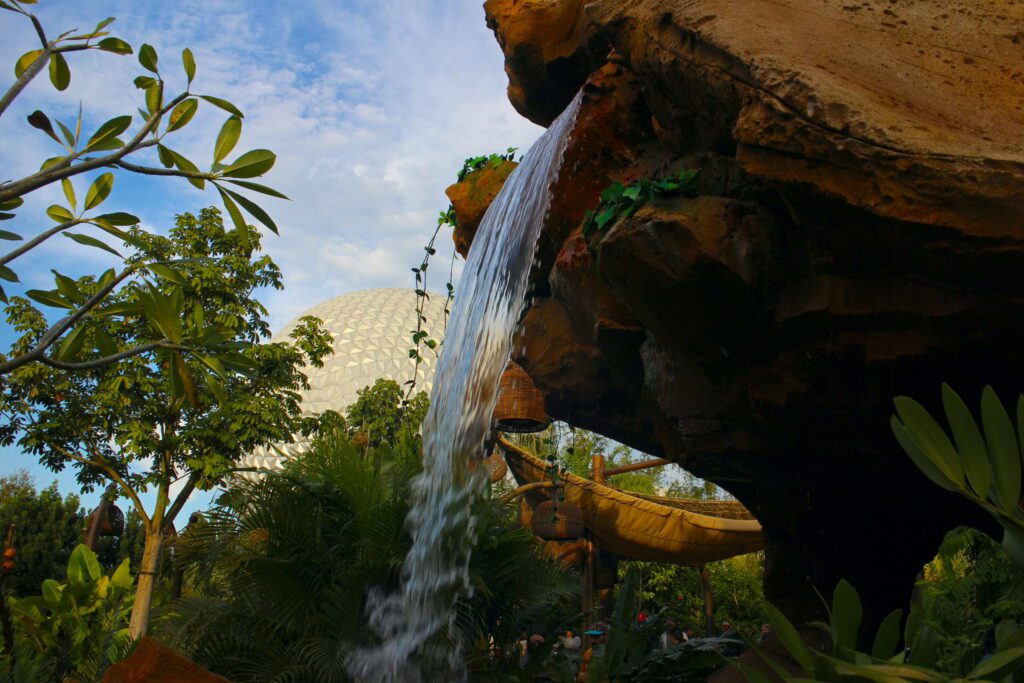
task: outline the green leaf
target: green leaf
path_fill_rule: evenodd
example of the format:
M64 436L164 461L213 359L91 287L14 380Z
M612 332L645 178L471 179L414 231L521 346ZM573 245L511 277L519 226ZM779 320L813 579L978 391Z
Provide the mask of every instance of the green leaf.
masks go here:
M56 580L50 579L45 579L42 584L42 596L45 602L54 605L60 602L62 592L60 584Z
M140 311L139 305L135 302L119 302L95 311L93 315L115 315L128 316L137 315Z
M16 274L10 268L5 265L0 264L0 278L7 281L16 283L20 282Z
M73 210L77 210L77 200L72 182L67 178L63 178L61 181L63 192L70 205Z
M57 353L57 359L65 362L74 360L82 350L85 339L85 326L79 325L66 335L61 344Z
M41 172L47 170L60 164L65 161L68 157L60 156L47 158L43 163L40 168Z
M1018 444L1018 440L1007 412L992 388L986 385L982 395L982 418L984 434L993 469L993 490L997 495L999 504L1007 514L1014 515L1018 507L1021 491L1021 460Z
M121 257L121 254L101 241L97 239L87 235L65 232L64 235L69 238L81 244L98 248L108 252L116 256Z
M97 43L98 49L109 52L122 55L133 54L133 49L130 44L116 37L107 37Z
M250 190L282 199L289 200L289 197L274 189L254 182L241 180L227 179L222 179L226 182L243 187Z
M196 64L192 53L189 48L185 48L182 53L183 66L189 85L193 81L196 71Z
M244 118L244 116L238 108L229 101L217 97L206 95L199 95L200 98L205 100L223 110L240 118Z
M114 17L108 17L103 20L99 22L96 26L94 30L96 32L102 31L105 27L113 23L117 19Z
M176 344L180 344L182 340L180 321L175 314L170 299L163 296L157 288L150 284L147 292L138 298L146 317L155 328L168 339Z
M952 429L958 453L963 463L968 482L976 493L983 499L987 499L992 477L988 451L978 425L967 406L951 387L943 383L942 392L945 411Z
M227 211L236 229L240 231L242 235L247 235L249 230L242 215L237 206L228 194L221 187L217 186L216 187L224 202Z
M925 625L918 632L916 637L913 642L908 663L913 666L918 666L928 668L933 668L937 658L938 636L931 626Z
M205 373L205 382L210 392L214 397L218 405L223 405L226 401L226 397L222 381L215 375L211 373Z
M69 86L71 78L70 70L66 61L62 54L58 53L52 53L49 66L50 79L55 88L59 91L63 91Z
M111 585L123 590L127 590L131 589L133 582L130 572L130 559L126 557L110 577Z
M84 206L85 211L96 207L108 197L112 189L114 180L113 173L108 172L102 174L94 180L87 193Z
M251 178L261 176L272 168L276 160L276 156L273 152L263 149L256 149L244 154L222 171L223 175L236 178Z
M1002 547L1011 560L1020 567L1024 567L1024 532L1010 524L1005 524L1003 528L1004 532L1002 543Z
M233 150L240 136L242 128L241 119L236 116L232 116L227 119L223 125L217 137L214 152L214 163L219 163Z
M139 218L131 214L123 212L112 212L114 213L103 214L92 219L95 221L101 220L115 226L131 226L139 224L140 220Z
M959 490L949 480L920 450L910 436L906 428L896 416L892 416L890 422L892 430L900 445L920 470L935 484L947 490L955 492Z
M260 207L251 200L244 196L229 190L224 190L240 204L247 211L255 218L277 235L279 230L276 225L269 215Z
M57 136L48 117L41 110L34 110L27 118L28 123L33 127L44 132L59 144L64 144Z
M831 616L831 632L835 648L838 655L843 650L853 651L856 647L857 639L863 614L860 598L855 589L844 579L839 582L834 592Z
M170 267L163 264L151 264L146 267L153 273L169 281L182 286L187 285L187 280L179 273Z
M199 169L189 160L180 154L168 148L163 148L173 161L175 166L180 170L187 173L200 173ZM205 180L201 178L186 178L188 182L199 189L205 189Z
M153 115L162 107L163 101L163 88L158 80L153 85L146 89L145 94L147 108L149 115ZM149 116L144 117L148 120Z
M138 59L139 63L146 69L154 73L158 72L157 64L158 60L157 54L154 48L148 44L143 44L139 50Z
M65 207L56 204L49 206L46 212L51 219L58 223L64 223L74 220L74 215Z
M1024 647L1018 647L995 653L977 666L967 675L968 680L982 678L989 680L998 681L1009 674L1018 671L1018 667L1024 667Z
M166 132L172 132L183 128L193 117L197 111L198 101L194 98L188 98L175 106L169 117Z
M900 629L902 618L902 611L897 609L887 615L881 624L874 639L871 654L874 658L887 660L895 654L898 648L900 639Z
M58 290L63 297L72 302L77 304L86 301L86 296L78 287L74 280L53 270Z
M112 337L101 327L96 327L94 333L94 337L96 348L102 356L108 356L117 353L118 349L116 344Z
M23 237L15 233L3 230L0 230L0 239L11 241L18 241L23 240Z
M41 304L52 307L74 310L76 307L59 296L56 292L40 290L28 290L26 294L29 298Z
M73 149L76 146L77 140L76 136L74 135L68 127L59 120L56 120L57 124L60 129L67 143L67 145Z
M69 560L67 573L69 582L81 584L97 581L103 574L94 552L83 544L79 544L72 553Z
M35 62L38 57L43 54L43 50L37 49L24 53L17 61L15 67L15 74L16 78L20 78L25 71Z
M87 142L86 149L92 149L103 143L115 138L125 131L130 126L133 119L132 115L124 115L110 119L100 126L100 127Z
M811 673L814 667L813 657L793 625L779 610L769 603L765 603L765 612L779 640L786 648L793 658L806 672Z
M0 211L7 211L15 209L23 205L24 201L23 197L16 197L0 202Z
M894 399L896 409L910 437L925 457L948 479L959 488L963 487L964 477L963 466L948 436L923 407L911 398L901 396Z
M174 166L174 156L170 149L162 145L158 144L157 146L158 150L158 157L165 168L170 168Z
M150 88L155 85L157 85L158 81L152 77L142 75L135 78L133 82L135 86L139 89L145 90Z

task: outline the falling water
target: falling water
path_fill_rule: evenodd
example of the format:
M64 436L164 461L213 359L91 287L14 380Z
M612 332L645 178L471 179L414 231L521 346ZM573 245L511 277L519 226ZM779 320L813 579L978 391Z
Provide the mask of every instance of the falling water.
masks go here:
M349 661L350 673L364 683L413 683L424 680L423 661L448 668L444 680L464 678L460 646L452 628L456 600L470 594L468 563L474 540L474 521L470 505L483 489L482 468L469 468L470 459L481 456L496 402L499 378L511 354L512 337L525 305L526 290L540 231L550 203L549 187L557 176L568 137L581 101L579 94L526 154L524 160L510 175L483 218L463 272L434 382L431 403L424 425L424 470L414 485L414 500L406 522L414 540L402 567L400 591L370 596L370 623L382 641L376 649L356 651ZM446 629L449 636L442 652L427 652L430 638Z

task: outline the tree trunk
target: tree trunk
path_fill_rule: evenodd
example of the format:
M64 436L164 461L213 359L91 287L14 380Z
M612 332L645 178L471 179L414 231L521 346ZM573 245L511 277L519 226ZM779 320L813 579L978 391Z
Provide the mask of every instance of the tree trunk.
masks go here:
M707 637L713 637L714 625L714 605L711 587L709 571L706 564L700 566L700 574L702 585L702 590L704 599L705 623L705 631Z
M130 619L129 631L132 639L137 640L142 638L147 633L153 594L160 564L163 541L163 530L161 524L151 524L146 527L146 541L140 569L138 575L135 600Z

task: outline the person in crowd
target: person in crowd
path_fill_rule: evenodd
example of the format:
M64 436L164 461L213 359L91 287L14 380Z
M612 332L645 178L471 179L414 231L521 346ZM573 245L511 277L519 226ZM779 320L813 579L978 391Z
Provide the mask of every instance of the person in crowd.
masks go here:
M772 633L771 625L767 623L763 623L760 628L760 633L758 641L758 644L762 644L767 642Z
M737 639L739 638L738 634L734 629L730 621L724 619L721 624L722 631L719 636L721 638L728 638Z
M591 645L583 654L582 658L581 675L584 675L583 680L587 680L586 675L590 664L594 657L603 657L605 652L605 646L607 641L608 625L603 622L595 622L589 630L585 632L590 638Z
M659 638L659 649L668 649L680 643L678 623L674 618L669 617L665 622L663 631Z
M563 635L559 637L559 642L562 648L569 653L578 652L581 650L582 644L581 638L575 635L571 629L567 629Z

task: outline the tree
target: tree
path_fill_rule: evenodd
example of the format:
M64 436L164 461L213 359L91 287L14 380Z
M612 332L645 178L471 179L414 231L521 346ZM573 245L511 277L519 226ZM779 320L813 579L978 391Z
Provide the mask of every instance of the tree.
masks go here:
M292 342L265 343L270 332L264 307L253 294L260 287L282 288L279 269L268 256L259 254L260 238L254 227L226 230L218 210L210 208L197 215L181 214L166 238L132 230L139 249L133 262L176 262L175 268L160 266L160 280L131 281L111 295L109 302L84 319L60 350L76 366L71 370L44 364L25 364L8 375L0 396L0 411L8 420L0 429L0 442L17 444L56 472L71 464L84 490L112 480L131 502L142 520L146 538L131 626L135 639L146 633L155 578L166 533L194 489L214 487L228 475L240 458L262 444L292 442L294 434L309 434L319 426L317 418L301 416L299 391L309 386L302 369L308 363L318 367L330 349L330 337L315 318L304 318L291 334ZM14 297L7 309L8 320L21 335L14 345L17 351L33 348L47 329L43 315L24 298ZM59 280L59 293L71 301L84 301L103 286L93 278ZM157 331L176 343L145 355L123 354ZM201 339L211 355L187 353L176 345L185 336ZM155 487L157 500L147 511L139 494ZM90 364L91 359L122 354L121 363ZM172 483L181 486L172 499Z
M36 490L29 475L24 471L0 478L0 534L5 534L11 523L16 524L15 545L17 551L14 573L5 579L5 593L21 596L37 594L43 580L61 576L72 551L82 538L85 516L81 513L79 498L73 494L62 497L55 482L44 490Z
M15 211L32 191L60 182L68 206L51 205L46 212L54 224L0 257L0 279L18 284L18 276L7 264L60 233L80 244L120 253L92 235L67 232L77 226L93 226L141 253L150 237L137 228L127 233L123 228L137 225L140 219L126 212L85 215L105 201L113 189L115 174L129 173L183 178L201 190L208 180L218 192L239 236L249 234L239 206L272 231L278 231L271 217L252 200L238 192L238 187L279 198L287 198L277 191L249 180L270 171L277 157L267 149L251 150L226 163L240 136L243 114L233 104L219 97L191 93L197 67L190 49L182 51L182 63L187 79L186 90L173 97L167 96L155 49L143 43L137 57L146 73L135 79L134 85L144 92L144 109L139 109L140 123L132 134L133 114L120 115L101 124L89 138L82 135L83 109L70 125L57 120L55 128L51 118L38 109L28 116L28 123L62 148L58 155L45 160L38 171L22 178L0 183L0 220L16 219ZM122 284L159 272L158 266L136 257L125 268L102 275L86 297L65 297L61 283L67 277L55 272L60 295L30 289L25 296L40 304L66 309L66 314L34 337L32 345L18 347L6 358L0 358L0 377L28 363L38 362L67 369L85 369L166 348L203 353L204 337L173 339L159 332L139 338L136 345L90 359L86 365L69 363L64 354L51 351L75 345L81 324ZM115 19L108 17L88 32L67 31L50 40L39 20L24 8L37 0L0 0L0 10L25 16L32 24L41 46L22 55L15 64L15 81L0 97L0 115L48 65L51 83L59 90L67 89L72 74L65 55L78 51L97 50L124 56L135 52L129 44L105 30ZM195 116L201 100L229 113L213 147L213 161L209 171L201 171L193 162L167 146L168 136L177 135ZM93 179L80 205L72 178L87 172L108 169ZM156 151L159 165L148 165L127 159L145 151ZM0 240L23 241L22 235L0 229ZM153 312L144 309L137 314L148 318ZM7 295L0 287L0 301L7 302Z
M351 435L363 434L368 444L374 446L383 443L393 443L399 434L405 430L415 434L419 430L427 411L429 400L425 392L420 392L409 400L403 400L403 392L396 381L380 377L373 385L357 390L357 401L349 406L346 413L346 420Z

